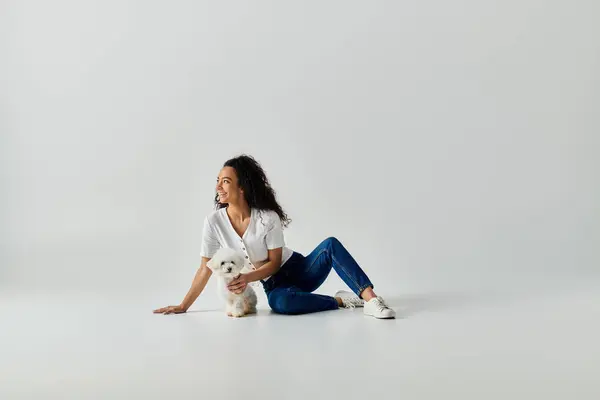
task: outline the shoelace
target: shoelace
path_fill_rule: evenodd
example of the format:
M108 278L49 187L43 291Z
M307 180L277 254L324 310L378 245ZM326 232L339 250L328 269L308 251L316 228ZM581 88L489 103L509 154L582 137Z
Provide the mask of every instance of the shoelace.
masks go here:
M381 297L377 297L375 300L376 306L377 304L378 311L382 311L388 308L389 308Z
M362 303L362 302L363 301L358 298L346 298L342 300L342 301L346 309L347 308L353 309L355 308L357 304Z
M352 301L348 299L342 299L342 303L344 304L344 307L349 308L354 308L356 307Z

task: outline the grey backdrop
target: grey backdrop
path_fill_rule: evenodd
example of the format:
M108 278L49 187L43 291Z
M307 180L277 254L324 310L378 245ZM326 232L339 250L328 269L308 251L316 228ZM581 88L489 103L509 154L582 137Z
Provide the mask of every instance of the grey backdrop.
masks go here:
M425 291L540 286L596 278L599 261L599 108L600 33L597 1L448 1L206 2L144 2L6 1L0 4L1 221L0 288L4 291L84 291L146 300L151 308L180 302L198 266L203 216L211 212L215 178L223 161L243 151L253 155L264 165L283 205L294 221L286 232L289 247L306 253L328 236L337 236L360 261L383 294ZM333 276L321 291L337 289L341 281ZM209 289L202 301L211 301L216 293Z

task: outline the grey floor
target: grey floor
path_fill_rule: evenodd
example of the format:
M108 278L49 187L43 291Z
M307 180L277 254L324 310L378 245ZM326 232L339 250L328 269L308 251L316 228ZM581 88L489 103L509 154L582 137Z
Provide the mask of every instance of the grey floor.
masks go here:
M162 305L154 299L140 298L136 303L119 296L69 293L4 291L0 297L1 324L0 399L306 399L591 399L600 399L600 386L597 381L600 370L600 291L598 286L589 285L570 289L531 293L459 294L402 294L388 299L401 315L398 319L383 321L363 316L360 309L291 317L272 314L263 303L257 316L235 320L229 318L217 307L206 307L199 303L187 314L166 316L152 314L151 308Z

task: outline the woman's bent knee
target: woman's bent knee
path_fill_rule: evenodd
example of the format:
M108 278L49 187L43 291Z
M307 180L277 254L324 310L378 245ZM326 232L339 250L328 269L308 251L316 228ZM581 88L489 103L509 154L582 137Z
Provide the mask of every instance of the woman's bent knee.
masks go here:
M341 245L341 243L339 239L336 237L332 236L327 238L323 241L324 246L325 245L336 246Z

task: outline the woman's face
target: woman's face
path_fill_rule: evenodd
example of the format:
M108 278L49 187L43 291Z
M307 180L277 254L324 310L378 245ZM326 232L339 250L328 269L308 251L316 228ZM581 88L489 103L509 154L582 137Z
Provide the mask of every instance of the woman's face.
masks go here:
M230 167L223 167L220 172L217 179L216 190L220 203L224 204L229 203L237 203L243 196L243 191L238 185L238 179L234 168Z

